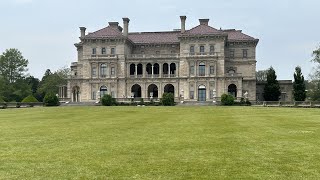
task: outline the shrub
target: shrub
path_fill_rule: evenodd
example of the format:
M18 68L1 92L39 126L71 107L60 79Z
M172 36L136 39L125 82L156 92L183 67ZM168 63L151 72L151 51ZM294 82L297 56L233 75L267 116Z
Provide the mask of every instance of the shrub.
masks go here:
M0 103L4 103L5 102L3 98L0 96Z
M54 94L52 93L47 93L44 98L44 105L47 106L58 106L60 105L58 97Z
M145 105L143 98L141 98L139 104L137 105Z
M174 95L171 93L164 93L162 98L161 101L162 105L167 106L173 106L175 105L174 100Z
M32 95L30 95L28 96L22 100L22 103L37 102L40 102Z
M112 96L108 94L106 94L102 97L101 102L103 106L112 106L117 105L115 98L112 98Z
M231 95L223 94L221 97L221 101L222 105L230 106L234 104L234 97Z

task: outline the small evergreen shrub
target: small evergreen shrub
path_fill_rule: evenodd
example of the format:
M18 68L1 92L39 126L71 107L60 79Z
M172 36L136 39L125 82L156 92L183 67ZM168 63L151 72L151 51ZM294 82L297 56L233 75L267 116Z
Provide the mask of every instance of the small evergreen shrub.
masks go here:
M117 105L115 98L112 98L112 96L108 94L106 94L102 97L101 102L103 106L113 106Z
M234 103L234 97L231 95L223 94L221 97L221 101L222 105L228 106L232 106Z
M161 100L161 104L165 106L174 106L175 104L174 99L174 95L171 93L164 93L162 98Z
M52 93L47 93L44 98L44 105L47 106L58 106L60 105L58 97L54 94Z

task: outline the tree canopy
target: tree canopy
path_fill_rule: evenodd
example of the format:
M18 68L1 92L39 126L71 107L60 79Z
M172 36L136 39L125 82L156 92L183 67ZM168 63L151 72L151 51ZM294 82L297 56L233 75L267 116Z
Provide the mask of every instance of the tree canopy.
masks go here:
M306 98L306 87L304 77L302 74L301 69L301 67L297 66L295 69L294 77L293 90L294 97L295 101L304 101Z
M267 101L278 101L281 94L280 88L279 84L277 80L277 76L273 67L270 67L267 71L267 83L264 88L264 99Z

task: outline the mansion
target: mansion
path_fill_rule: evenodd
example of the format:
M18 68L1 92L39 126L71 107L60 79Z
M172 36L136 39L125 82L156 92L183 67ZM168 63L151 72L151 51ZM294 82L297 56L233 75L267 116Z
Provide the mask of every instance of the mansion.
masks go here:
M186 16L180 16L181 24L180 29L158 32L129 32L129 18L123 18L123 27L119 26L119 22L110 22L107 27L91 33L86 33L86 27L80 27L81 34L80 42L75 44L78 54L78 61L71 64L72 74L68 82L67 87L61 90L60 94L64 94L74 102L96 102L106 93L117 99L126 98L161 98L164 92L173 93L176 101L212 101L226 93L238 98L246 96L250 101L257 101L256 64L256 47L259 40L243 33L241 30L229 29L217 29L209 25L209 19L199 19L199 25L190 29L186 29Z

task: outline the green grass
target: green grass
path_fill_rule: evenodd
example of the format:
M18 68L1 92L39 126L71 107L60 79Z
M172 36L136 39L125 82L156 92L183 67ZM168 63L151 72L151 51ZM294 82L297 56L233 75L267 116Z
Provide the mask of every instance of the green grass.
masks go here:
M37 108L0 110L0 179L320 179L320 109L229 107L58 107L56 108Z

